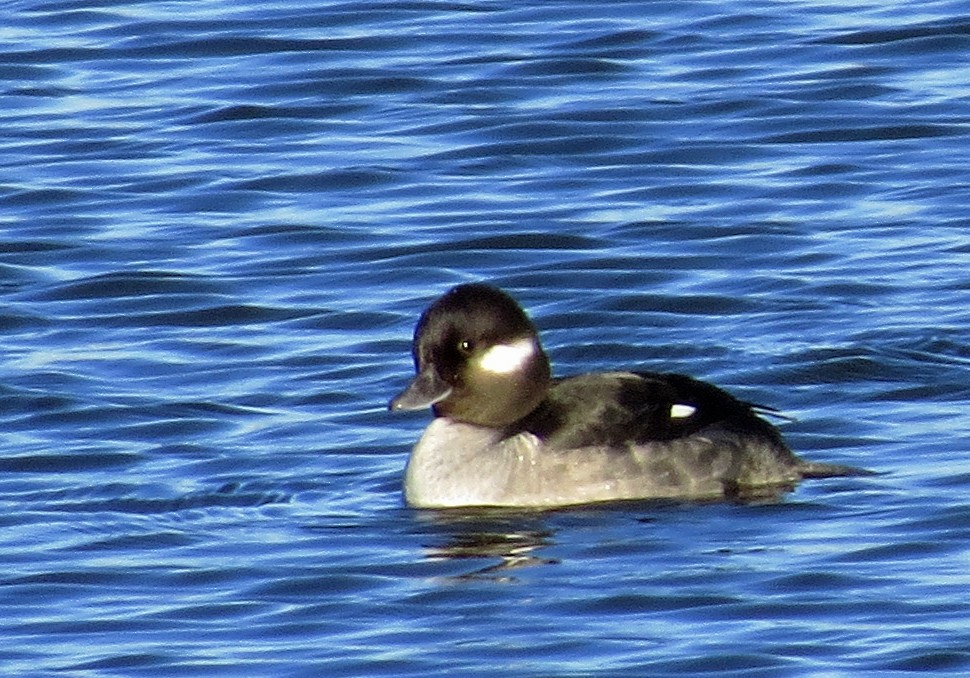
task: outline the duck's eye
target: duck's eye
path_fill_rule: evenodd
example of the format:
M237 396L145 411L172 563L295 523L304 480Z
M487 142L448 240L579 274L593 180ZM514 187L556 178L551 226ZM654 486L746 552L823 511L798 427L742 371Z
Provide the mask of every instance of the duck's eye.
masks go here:
M460 340L458 344L458 349L460 353L467 356L471 354L474 348L474 343L470 340L464 339L466 340Z

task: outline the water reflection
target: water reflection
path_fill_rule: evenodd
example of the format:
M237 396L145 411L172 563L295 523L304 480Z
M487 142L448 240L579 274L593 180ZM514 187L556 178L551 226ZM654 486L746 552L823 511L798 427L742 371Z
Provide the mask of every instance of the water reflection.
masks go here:
M606 513L615 515L624 513L637 523L648 523L669 512L677 516L690 515L693 510L708 506L764 506L782 503L795 486L787 484L740 491L717 500L681 500L673 499L620 501L542 511L492 508L415 511L415 516L426 558L441 561L464 561L481 567L453 576L458 579L478 578L483 577L512 580L511 572L522 568L558 564L560 559L542 554L544 550L557 544L558 525L597 521Z
M488 509L490 510L465 511L422 512L418 514L424 532L438 541L424 544L428 559L450 560L486 561L487 565L456 576L459 579L475 578L512 579L509 573L514 570L535 566L557 564L558 559L540 556L539 551L555 544L555 531L548 526L543 513L527 513Z

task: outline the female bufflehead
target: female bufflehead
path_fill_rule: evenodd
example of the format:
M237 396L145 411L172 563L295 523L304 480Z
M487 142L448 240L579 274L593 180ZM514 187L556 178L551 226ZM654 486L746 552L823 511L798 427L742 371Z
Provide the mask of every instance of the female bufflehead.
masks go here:
M410 506L436 508L471 506L550 507L623 499L677 498L693 499L777 495L803 478L854 475L866 472L850 467L804 461L790 451L775 428L757 415L759 409L711 385L683 375L620 371L554 379L535 327L516 301L498 289L482 284L461 284L440 297L422 315L414 332L413 353L417 375L407 388L390 402L391 411L432 407L435 417L411 453L405 473L404 496Z

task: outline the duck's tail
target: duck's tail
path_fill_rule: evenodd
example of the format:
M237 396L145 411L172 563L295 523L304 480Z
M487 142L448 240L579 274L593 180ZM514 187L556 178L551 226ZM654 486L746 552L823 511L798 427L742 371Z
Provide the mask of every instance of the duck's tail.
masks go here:
M863 476L870 476L877 475L876 472L867 469L845 465L803 461L799 466L799 471L803 478L811 478L815 479L822 478L840 477Z

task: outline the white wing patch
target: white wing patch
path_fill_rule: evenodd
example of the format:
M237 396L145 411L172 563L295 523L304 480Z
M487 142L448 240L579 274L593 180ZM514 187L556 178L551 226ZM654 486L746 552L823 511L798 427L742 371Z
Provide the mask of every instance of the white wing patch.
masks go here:
M674 403L670 409L670 416L672 419L685 418L692 416L696 412L696 408L690 405L678 403Z
M520 370L535 353L535 345L531 338L523 338L507 344L498 344L487 349L482 355L479 361L480 368L493 373L502 374L509 374Z

